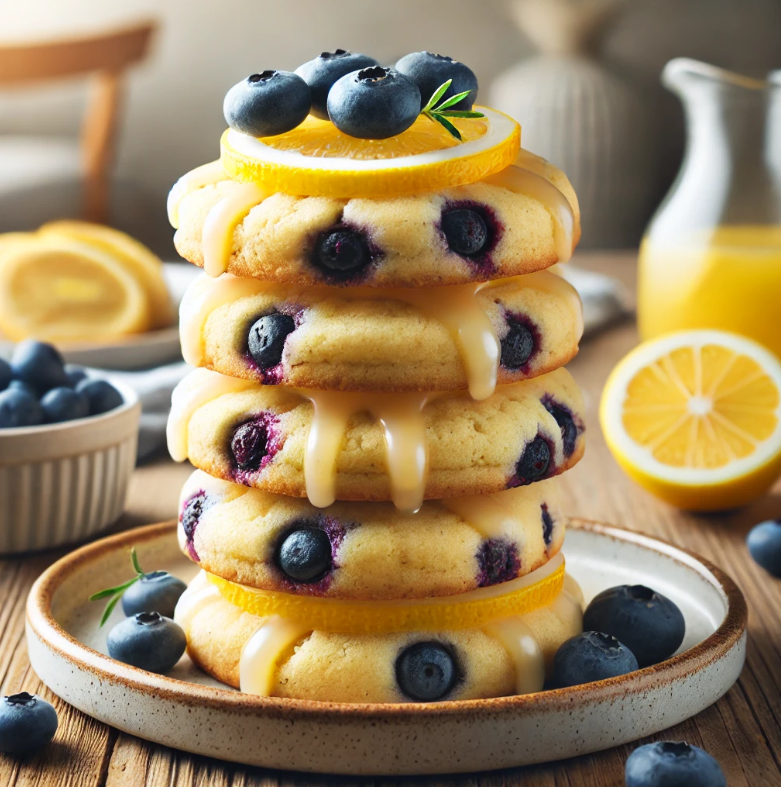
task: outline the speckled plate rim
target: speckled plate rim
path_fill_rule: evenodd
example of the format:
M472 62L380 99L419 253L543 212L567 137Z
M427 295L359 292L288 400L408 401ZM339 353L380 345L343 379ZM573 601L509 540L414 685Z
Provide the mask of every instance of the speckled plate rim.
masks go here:
M626 675L576 687L550 690L533 694L474 700L459 700L434 703L350 704L279 698L263 698L238 692L191 683L153 674L121 663L84 645L62 629L52 615L51 602L57 587L75 570L101 558L104 553L175 533L176 523L172 521L141 527L99 540L76 550L50 566L36 581L29 594L26 610L27 624L46 645L91 671L97 679L131 684L156 696L212 708L230 706L233 710L260 711L271 716L282 716L289 720L336 717L377 721L393 716L429 717L433 720L448 715L512 714L570 708L576 696L580 703L592 698L604 701L634 693L643 693L654 687L695 671L726 656L745 636L748 613L744 596L732 579L724 572L705 558L669 542L622 528L584 519L571 519L568 526L651 549L698 572L722 593L727 605L725 618L715 632L692 648L661 663Z

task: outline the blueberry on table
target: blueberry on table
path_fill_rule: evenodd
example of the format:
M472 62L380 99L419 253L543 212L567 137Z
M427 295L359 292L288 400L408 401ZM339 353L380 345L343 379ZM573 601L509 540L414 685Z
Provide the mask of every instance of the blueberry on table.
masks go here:
M68 365L66 365L65 369L72 388L75 387L84 380L89 379L85 370L79 367Z
M291 316L279 313L262 316L254 322L249 331L248 338L248 348L251 356L261 369L267 369L272 368L281 362L285 343L287 336L295 330L295 322Z
M450 250L462 256L471 257L480 255L489 243L489 234L486 222L482 215L477 211L465 208L457 208L443 213L441 221L442 230Z
M13 755L26 754L41 748L51 741L58 727L58 719L56 711L50 703L37 696L24 692L4 697L0 701L0 752Z
M311 105L311 94L309 86L300 76L291 72L267 70L258 74L254 74L231 88L225 96L223 108L226 121L231 128L245 134L257 137L273 136L285 133L299 126L307 116Z
M478 83L475 74L465 64L446 56L423 51L409 54L400 59L395 66L396 70L411 79L418 87L421 97L421 107L425 105L440 86L449 80L453 81L442 97L442 101L465 91L471 91L468 95L449 109L460 111L470 110L477 97Z
M775 577L781 578L781 520L768 520L757 525L750 531L747 537L747 545L750 553L755 562Z
M583 623L585 629L603 632L620 640L634 655L641 668L658 663L672 656L682 643L686 629L684 617L676 604L666 597L643 585L624 585L607 589L596 596L589 604L584 614Z
M456 662L449 648L438 642L418 642L404 649L397 658L395 668L397 682L401 690L406 696L415 701L430 702L442 699L451 691L459 677Z
M319 266L337 274L346 274L355 272L365 267L371 260L371 254L368 243L362 233L354 230L338 228L327 232L321 236L317 243L315 263Z
M156 612L141 612L122 621L112 628L107 638L107 645L110 656L116 660L144 670L160 674L170 671L180 659L186 649L186 638L183 629L171 619Z
M638 663L632 652L616 638L608 634L592 631L587 631L568 640L561 645L554 658L554 674L553 681L556 687L568 687L601 680L626 674L638 669Z
M727 787L726 779L717 761L702 749L683 742L656 742L641 746L633 751L627 760L625 767L625 787Z
M125 615L129 617L142 612L156 612L165 617L172 619L177 602L188 586L179 579L165 571L154 571L140 576L137 582L126 589L122 596L122 608Z
M12 387L0 393L0 429L35 426L43 423L43 413L37 398L26 391Z
M368 139L383 139L399 135L412 125L420 112L420 93L416 85L408 78L391 69L378 66L371 66L341 77L332 87L328 95L327 106L329 117L339 130L350 136Z
M288 533L279 545L276 558L279 568L289 577L296 582L307 583L315 582L322 578L332 567L332 552L330 539L324 531L314 527L300 527Z
M317 57L299 66L294 72L306 82L311 92L311 114L321 119L328 120L327 101L329 91L336 81L348 74L367 67L379 65L377 61L372 58L362 54L354 53L341 49L337 49L333 52L323 52Z
M29 339L21 342L15 348L11 363L15 378L29 384L41 395L54 387L70 387L70 382L65 369L63 360L59 352L52 345Z
M8 362L1 358L0 359L0 392L6 389L12 380L13 374L12 368Z
M93 416L108 412L121 406L124 402L122 395L115 387L105 380L96 380L84 379L76 385L76 391L88 399L89 414Z
M89 401L85 395L68 387L58 387L47 392L40 401L40 405L43 412L45 423L58 423L83 418L90 415Z

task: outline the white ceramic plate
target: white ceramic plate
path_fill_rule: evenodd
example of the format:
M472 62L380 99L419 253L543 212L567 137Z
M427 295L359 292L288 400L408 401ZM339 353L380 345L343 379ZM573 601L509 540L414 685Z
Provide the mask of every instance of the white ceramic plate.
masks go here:
M86 596L130 574L129 547L136 545L144 570L165 569L188 581L197 569L179 552L173 523L146 527L98 541L67 556L47 570L32 588L27 607L27 635L30 660L37 674L60 697L91 716L142 738L202 755L271 768L343 774L434 774L496 769L566 758L615 746L663 730L703 710L722 696L737 679L745 658L747 610L742 594L728 577L706 561L679 548L642 535L593 523L578 522L568 531L565 549L568 568L582 586L587 600L602 589L619 584L646 584L674 599L685 615L688 630L680 653L664 663L624 676L583 686L514 697L426 704L355 705L254 697L225 688L196 669L185 657L169 676L159 676L116 662L105 655L105 630L97 629L102 605L87 603Z

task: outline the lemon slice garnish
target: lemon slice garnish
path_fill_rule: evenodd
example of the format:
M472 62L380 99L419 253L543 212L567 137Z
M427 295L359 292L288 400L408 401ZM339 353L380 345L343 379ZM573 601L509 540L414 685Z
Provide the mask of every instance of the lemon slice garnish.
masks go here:
M619 363L606 383L601 404L600 419L609 448L627 473L657 496L679 507L695 510L719 510L744 505L768 489L781 472L781 364L773 354L753 341L739 335L713 330L675 332L640 345Z

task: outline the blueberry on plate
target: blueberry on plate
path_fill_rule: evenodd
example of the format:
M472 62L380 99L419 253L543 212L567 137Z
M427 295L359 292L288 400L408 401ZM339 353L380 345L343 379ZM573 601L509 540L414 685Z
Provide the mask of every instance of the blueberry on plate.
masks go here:
M322 234L317 243L315 253L315 262L318 266L336 274L345 275L359 271L371 262L371 252L366 239L363 234L357 231L345 228L337 228Z
M305 583L315 582L322 578L332 567L332 552L330 539L326 533L318 528L309 526L303 526L290 531L282 540L277 550L276 561L280 569L289 577L296 582Z
M471 91L470 94L449 109L461 111L470 110L477 97L478 83L475 75L465 64L446 56L423 51L406 55L395 64L396 70L410 78L418 87L421 97L421 108L426 104L437 89L451 78L452 83L441 99L443 101L464 91Z
M455 659L449 648L439 642L432 641L428 642L418 642L404 649L397 658L395 668L397 682L402 692L413 701L431 702L443 699L452 689L458 680L459 674Z
M115 387L105 380L97 380L84 379L76 385L76 391L87 398L89 410L89 415L94 416L108 412L121 406L124 401L122 395Z
M223 108L226 121L231 128L242 133L256 137L274 136L285 133L299 126L309 113L311 102L311 95L309 87L301 77L291 72L267 70L258 74L254 74L231 88L225 96Z
M279 313L274 313L260 317L254 322L249 331L248 338L248 348L251 356L261 369L267 369L272 368L281 362L285 343L287 336L295 330L295 322L291 316Z
M0 391L5 390L11 382L13 377L13 372L9 363L0 357Z
M153 571L140 576L137 581L126 589L122 596L122 608L125 615L129 617L142 612L156 612L166 618L172 618L177 602L187 587L185 583L165 571Z
M568 687L601 680L626 674L638 669L638 662L630 650L612 635L594 631L586 631L562 643L554 658L554 674L553 681L556 687Z
M70 383L64 367L63 358L52 345L30 339L19 342L14 351L11 364L15 378L32 386L40 395L55 387L69 387Z
M155 673L162 674L171 670L183 655L186 647L186 639L183 629L171 619L155 611L139 613L122 621L112 628L107 637L108 654L118 661Z
M726 787L727 782L721 768L716 760L702 749L684 742L657 742L641 746L633 751L627 760L625 767L625 787Z
M676 604L666 597L643 585L624 585L607 589L596 596L589 604L584 614L583 623L585 629L603 632L620 640L634 655L641 668L658 663L672 656L682 643L686 629L684 617Z
M781 578L781 520L769 520L756 525L749 533L746 540L749 551L755 562L775 577Z
M58 727L58 719L56 711L50 703L37 696L23 692L4 697L0 701L0 752L13 755L25 754L41 748L51 741Z
M11 388L0 393L0 429L26 427L39 425L43 423L43 413L37 398L26 391Z
M460 256L471 257L479 256L483 252L490 242L488 226L483 216L476 210L465 208L457 208L443 213L441 221L441 227L449 249Z
M399 135L412 125L420 112L420 93L414 82L396 71L379 66L371 66L342 76L332 87L328 95L327 106L329 117L339 130L350 136L368 139L383 139Z
M85 370L79 367L70 365L66 365L65 370L71 385L74 388L84 380L88 379L88 376Z
M7 390L14 390L22 392L28 395L37 401L39 399L37 391L30 385L20 380L13 379L8 385Z
M40 406L46 423L58 423L86 417L90 415L88 399L84 394L67 387L58 387L47 392L40 401Z
M311 93L311 114L321 119L328 120L327 101L329 91L337 80L350 73L367 67L379 65L375 59L359 53L354 53L341 49L337 49L333 52L324 52L319 56L299 66L295 71L309 86Z

